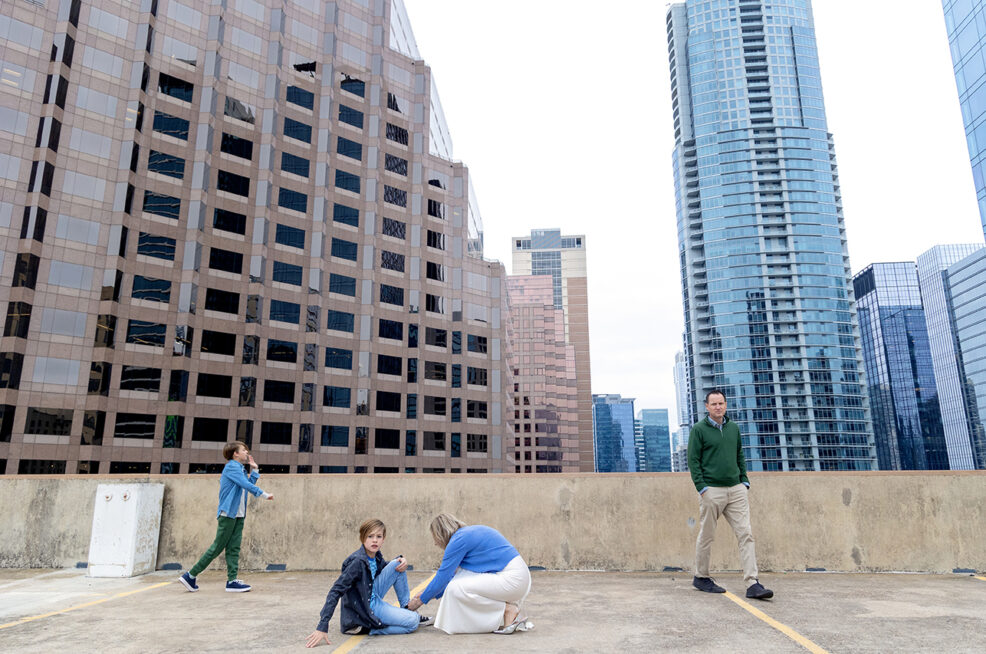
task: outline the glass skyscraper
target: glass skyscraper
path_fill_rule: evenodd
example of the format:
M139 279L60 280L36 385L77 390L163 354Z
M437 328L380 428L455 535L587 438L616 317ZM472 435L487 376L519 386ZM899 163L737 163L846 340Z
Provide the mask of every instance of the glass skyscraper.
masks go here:
M986 469L986 248L981 248L973 254L953 264L947 270L953 318L963 373L961 380L967 415L971 452L976 469Z
M856 275L854 281L873 426L880 470L923 470L948 469L948 459L932 364L925 317L920 294L916 264L912 262L872 264Z
M592 399L595 451L595 472L639 472L637 452L635 441L634 412L634 399L624 398L617 394L602 395L597 393Z
M986 0L943 0L945 19L962 115L984 233L986 233L986 49Z
M972 446L972 433L961 350L956 332L949 268L982 249L982 245L975 244L937 245L919 256L917 260L919 282L924 310L950 468L954 470L977 468Z
M810 2L804 0L691 0L671 5L667 14L675 145L673 160L685 324L685 354L692 414L702 417L705 392L721 388L729 400L729 414L740 425L750 470L867 470L876 467L876 454L864 384L862 360L832 137L827 130Z
M671 472L671 452L669 414L668 409L641 409L637 414L637 422L639 426L639 452L638 459L641 463L639 469L643 472Z

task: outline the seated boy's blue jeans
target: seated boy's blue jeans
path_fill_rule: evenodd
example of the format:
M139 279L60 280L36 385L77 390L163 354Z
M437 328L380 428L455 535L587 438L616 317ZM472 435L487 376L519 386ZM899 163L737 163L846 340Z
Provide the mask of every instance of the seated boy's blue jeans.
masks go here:
M374 582L374 593L370 603L370 609L379 620L387 626L381 629L371 630L370 635L377 635L406 634L414 631L418 628L420 621L419 615L415 612L394 606L382 600L393 586L400 606L406 606L410 598L408 583L406 573L395 570L399 564L395 558L377 576Z

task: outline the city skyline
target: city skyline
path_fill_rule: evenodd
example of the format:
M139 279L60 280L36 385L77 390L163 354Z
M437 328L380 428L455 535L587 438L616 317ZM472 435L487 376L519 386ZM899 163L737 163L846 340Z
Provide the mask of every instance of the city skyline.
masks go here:
M427 34L440 34L441 42L429 37L422 53L432 67L448 115L457 155L468 159L486 222L486 255L506 261L510 236L537 225L559 226L565 233L585 233L594 243L588 262L594 393L620 393L637 398L638 406L675 408L672 364L680 344L681 322L670 160L672 138L667 69L663 51L653 49L654 25L664 25L664 6L628 1L601 15L583 15L551 2L524 7L525 21L511 50L486 45L504 30L515 9L509 2L490 7L433 0L408 0L408 10L423 44ZM873 262L913 260L930 245L922 219L934 215L936 242L947 243L983 240L940 1L916 2L902 13L889 2L847 3L815 2L813 7L828 121L837 150L852 272L858 272ZM588 32L607 46L582 52ZM561 26L546 40L541 28L554 20ZM579 84L599 80L589 95L578 94ZM621 277L646 280L643 284L620 285ZM522 160L508 154L520 148L526 156ZM501 129L518 136L505 142ZM858 73L878 68L879 77ZM872 64L860 68L861 57Z

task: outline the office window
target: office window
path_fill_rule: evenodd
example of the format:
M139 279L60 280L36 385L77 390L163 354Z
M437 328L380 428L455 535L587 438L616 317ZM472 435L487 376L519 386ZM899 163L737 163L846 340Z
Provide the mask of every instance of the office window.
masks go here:
M174 197L145 190L143 205L143 211L149 213L177 220L180 216L180 199Z
M353 261L357 261L358 255L358 245L357 243L335 238L331 240L331 256Z
M314 104L314 94L300 87L288 85L286 91L286 101L290 103L295 104L306 109L313 110Z
M392 187L388 185L384 185L384 201L391 204L402 207L407 207L407 191Z
M281 165L281 170L285 172L308 178L310 173L310 164L309 160L286 152L282 152Z
M426 263L426 278L438 281L445 281L445 270L443 265L428 261Z
M380 411L401 412L401 393L382 391L376 391L376 410Z
M227 442L228 428L228 419L195 417L193 422L192 435L192 441L202 441L222 443Z
M307 196L308 195L282 187L279 189L278 206L303 213L307 213Z
M454 388L461 388L462 385L461 380L461 364L453 364L452 369L451 386Z
M263 421L261 427L260 442L263 444L290 445L292 441L292 423L276 422L271 422Z
M354 331L354 314L346 312L329 309L327 313L326 329L351 333Z
M217 177L217 189L221 191L227 192L244 197L249 196L250 180L247 176L238 175L224 170L219 170Z
M232 393L232 377L228 375L224 375L203 373L198 373L196 395L201 396L224 398L229 399Z
M185 171L185 159L173 155L153 150L149 152L147 168L150 172L153 172L179 179L183 179Z
M404 306L404 289L399 287L390 286L385 284L380 284L380 302L400 306Z
M233 273L240 274L242 270L243 255L240 253L212 247L214 248L210 248L209 263L209 268Z
M445 210L443 204L433 199L429 199L428 202L427 212L429 216L445 219Z
M234 156L248 160L252 160L253 142L247 139L223 132L222 134L220 147L221 151Z
M246 226L246 215L222 209L215 209L213 225L215 229L234 233L244 235Z
M387 122L386 129L386 138L402 145L407 146L409 142L409 134L407 129L398 126Z
M166 334L167 325L145 321L130 319L128 325L126 339L127 343L157 347L164 347Z
M32 310L32 306L24 302L8 302L7 313L4 332L4 336L12 336L22 338L26 338L28 334Z
M270 316L270 320L274 320L294 324L300 324L300 304L277 300L271 300Z
M355 227L358 227L359 223L359 211L358 209L338 204L334 204L333 211L333 220L337 222Z
M390 236L404 240L406 237L406 224L401 221L385 217L382 217L382 233L385 235Z
M155 111L152 128L155 131L183 140L188 140L189 130L189 121L185 119L167 114L160 111Z
M430 345L442 348L447 348L447 330L429 327L426 327L425 341L427 345Z
M408 160L392 155L388 153L389 154L385 154L385 170L404 176L407 176L408 166Z
M248 104L235 99L227 95L224 102L224 115L251 124L255 124L256 108Z
M348 447L349 441L349 430L348 426L343 426L323 425L321 435L321 446L344 447ZM341 466L342 470L337 472L345 472L345 466Z
M273 281L298 286L302 286L302 281L303 271L302 267L278 261L273 261Z
M446 416L447 399L443 397L427 396L424 396L424 404L423 411L425 414Z
M239 293L220 290L218 289L206 288L205 309L232 314L238 314Z
M18 465L18 474L64 474L66 471L66 461L50 460L21 459Z
M344 190L359 194L361 187L361 181L359 176L357 175L340 170L336 170L335 179L335 186Z
M340 85L342 89L360 97L365 97L365 83L358 79L345 76Z
M447 368L446 364L441 362L425 361L425 369L424 374L426 379L441 381L447 381Z
M340 104L339 109L339 121L353 126L362 129L363 125L364 116L362 112L352 108Z
M445 240L445 236L443 233L427 230L427 246L441 250L446 250Z
M325 354L325 367L339 369L352 370L352 351L347 349L332 347L326 347Z
M277 224L275 232L275 242L284 245L304 250L305 244L306 232L302 229L296 228L281 224Z
M470 352L487 353L487 337L470 334L468 336L468 349Z
M16 287L25 287L34 289L36 285L38 269L40 261L39 257L35 255L27 253L19 253L15 261L14 275L11 286Z
M298 343L274 339L268 339L267 344L267 360L293 363L297 363Z
M487 369L483 368L475 368L471 366L467 368L467 383L475 385L487 386Z
M293 382L267 379L264 383L264 392L263 401L269 402L293 404L295 393L295 383Z
M405 268L405 259L404 255L384 250L381 250L381 268L392 270L399 272L404 272Z
M157 279L134 274L133 280L132 297L138 299L154 301L168 304L170 300L171 281L167 280Z
M381 338L393 339L401 341L403 340L403 323L396 321L380 318L378 325L378 336Z
M54 409L29 407L27 410L24 430L26 434L66 436L71 433L71 429L73 413L73 409Z
M164 73L159 73L158 91L182 101L191 102L195 86L191 83Z
M467 434L467 452L480 452L484 453L488 451L488 437L484 434Z
M306 143L311 143L312 128L308 125L292 119L285 117L284 122L284 135Z
M351 408L351 389L347 387L325 386L323 389L323 405L327 407Z
M200 346L200 351L214 354L218 354L226 356L235 356L236 335L234 334L209 330L203 330Z
M402 358L398 356L393 356L381 354L377 354L377 370L378 374L384 374L401 376L402 372Z
M439 313L444 313L444 297L431 294L426 294L425 310L430 312Z
M156 420L156 416L151 414L125 413L117 413L114 434L114 438L129 438L150 440L154 438Z
M120 390L127 390L149 392L158 392L160 389L161 375L161 369L157 368L123 365L121 371Z
M397 429L391 429L375 428L375 448L380 449L400 449L400 431ZM400 397L398 394L398 404Z
M362 145L359 143L340 136L337 139L337 153L344 156L360 161L362 160Z
M472 400L467 400L467 418L487 419L487 402Z
M425 431L422 446L422 450L439 451L445 451L445 438L446 434L442 432Z
M329 288L329 292L355 297L356 293L356 279L348 276L332 273L330 273Z

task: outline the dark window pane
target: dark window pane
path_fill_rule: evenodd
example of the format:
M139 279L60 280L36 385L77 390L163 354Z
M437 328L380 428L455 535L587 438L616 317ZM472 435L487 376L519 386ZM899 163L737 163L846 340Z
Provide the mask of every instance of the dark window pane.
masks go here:
M359 143L340 136L337 139L337 153L344 156L360 161L362 160L362 145Z
M4 336L12 336L22 338L26 338L28 334L32 310L32 306L25 302L8 302L7 313L4 332Z
M362 112L344 105L339 105L339 121L359 128L363 128L363 122L364 116Z
M159 77L158 90L167 95L186 102L191 102L194 89L194 84L188 82L164 73L160 73Z
M360 80L346 76L340 83L341 89L361 97L365 97L365 83Z
M2 352L0 355L0 388L8 388L15 389L19 388L23 364L23 354L12 352Z
M273 281L298 286L302 286L302 281L303 271L302 267L278 261L273 261Z
M428 327L426 329L426 344L444 348L448 348L447 330Z
M73 409L54 409L29 407L27 410L24 431L27 434L54 435L69 435L71 431Z
M430 230L427 231L427 246L441 250L445 250L445 235L441 233Z
M283 151L281 163L281 170L290 173L307 178L309 177L310 165L309 160Z
M152 214L159 215L177 220L180 216L180 199L175 197L160 194L145 190L143 206L143 211Z
M445 272L443 266L434 262L428 261L426 264L426 278L439 281L445 281Z
M197 381L196 395L203 396L225 398L230 398L232 393L232 377L228 375L223 375L203 373L199 373Z
M351 334L354 330L354 314L335 310L329 309L327 314L326 329L346 332Z
M390 236L404 240L406 237L406 225L404 222L384 217L382 220L382 231L384 235Z
M226 313L237 314L239 305L239 293L225 291L217 289L206 288L205 309L212 310Z
M137 254L173 261L175 257L175 251L176 243L175 239L143 232L139 232L138 241Z
M305 248L305 230L277 223L275 233L275 242L281 244L301 249Z
M359 210L354 208L338 204L334 204L333 213L333 221L356 227L358 227L359 221Z
M64 474L66 470L66 461L47 460L21 459L18 465L18 474Z
M384 201L398 206L405 207L407 206L407 192L403 190L386 185L384 185Z
M135 299L142 299L165 303L169 303L170 299L171 282L167 280L158 279L135 275L133 281L132 297Z
M210 248L209 264L209 268L239 274L242 272L243 255L241 253L214 248Z
M250 183L250 178L219 169L217 179L217 189L223 191L246 197L249 195Z
M380 449L400 449L400 431L397 429L389 429L377 428L375 431L375 448ZM399 402L399 394L398 396L398 404Z
M404 306L404 289L399 287L390 286L385 284L380 284L380 302L400 306Z
M129 320L127 329L126 342L141 345L148 345L156 347L164 347L167 325L137 320Z
M158 392L160 388L161 374L161 369L154 368L124 365L121 370L120 390L129 390L151 392Z
M265 402L272 402L294 404L295 383L286 381L274 380L267 379L264 383L264 396L263 398Z
M152 130L183 140L188 140L189 128L189 121L185 119L173 116L159 111L155 111Z
M469 334L468 337L468 349L470 352L487 353L487 337L480 336Z
M221 151L248 160L252 160L253 142L247 139L223 132L221 139Z
M408 130L393 124L387 123L386 128L386 138L402 145L407 146L409 142L409 135Z
M352 370L352 351L347 349L332 347L326 347L325 362L325 367Z
M88 394L95 394L107 396L110 384L112 368L112 363L95 361L91 363L89 381L87 390Z
M267 359L277 361L293 363L297 363L298 343L274 339L268 339L267 350Z
M197 417L193 421L192 441L227 442L228 428L228 419Z
M351 389L347 387L325 386L323 389L323 405L327 407L332 407L351 408Z
M331 256L353 261L357 261L358 257L358 244L356 243L336 238L333 238L331 244Z
M389 154L385 154L385 170L396 173L407 177L408 165L408 160Z
M383 268L400 272L404 272L405 268L405 259L404 255L384 250L381 250L381 267Z
M440 218L445 220L445 209L441 202L431 199L429 199L427 209L428 215Z
M226 96L224 106L224 115L252 124L255 123L256 112L254 107L228 96Z
M261 430L260 442L264 444L290 445L292 438L292 423L270 422L265 422L262 422Z
M356 295L356 279L348 276L332 273L330 273L329 288L329 292L337 293L353 297Z
M398 376L402 374L402 358L398 356L394 356L379 354L377 356L377 371L379 374L398 375Z
M115 438L122 438L153 439L155 430L156 416L148 414L126 413L119 413L116 417L116 421L114 435Z
M335 181L335 187L343 189L355 193L360 193L361 183L360 176L340 170L336 170Z
M306 143L311 143L311 138L312 128L308 125L285 117L284 122L284 135Z
M36 285L38 269L40 260L38 256L27 253L19 253L15 262L14 276L12 283L12 287L25 287L34 289Z
M403 340L403 323L396 321L384 319L380 319L378 326L378 336L381 338L386 338L390 339Z
M286 90L286 101L300 106L307 109L312 110L314 106L314 94L311 92L296 86L288 86Z
M271 300L270 319L273 320L295 324L300 324L300 304L276 300Z
M296 211L303 213L307 213L307 195L296 191L281 187L279 191L278 203L280 207Z
M103 442L103 436L105 431L106 417L106 412L98 410L86 410L83 415L83 421L80 441L82 445L101 445Z
M348 447L349 437L349 430L348 426L336 426L326 425L322 427L321 440L321 446ZM345 466L342 466L343 470L340 472L345 472Z
M209 330L203 330L201 342L201 351L228 356L235 356L236 335L228 333Z
M183 179L185 170L185 159L166 153L151 150L149 153L148 163L147 167L149 171L173 177L179 179ZM145 207L146 205L146 195L145 197Z
M213 225L215 229L236 233L241 235L245 234L246 220L246 216L242 214L217 208L215 212Z

